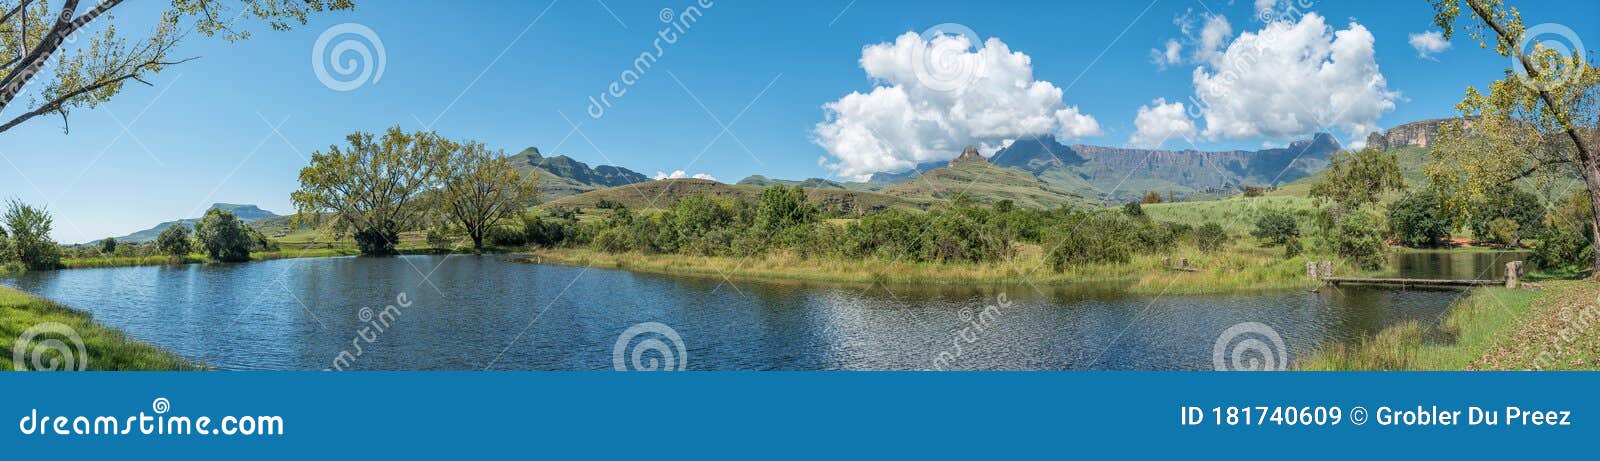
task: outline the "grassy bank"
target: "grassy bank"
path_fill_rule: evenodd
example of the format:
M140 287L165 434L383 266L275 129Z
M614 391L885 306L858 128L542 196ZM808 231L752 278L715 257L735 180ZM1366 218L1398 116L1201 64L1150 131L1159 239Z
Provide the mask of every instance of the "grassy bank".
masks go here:
M1301 361L1299 368L1310 370L1438 370L1493 369L1507 370L1600 369L1600 307L1596 307L1596 296L1600 294L1600 283L1585 281L1554 281L1542 283L1540 290L1510 290L1503 288L1476 288L1454 305L1440 325L1447 341L1426 341L1422 325L1412 322L1396 325L1356 344L1335 344Z
M1313 288L1315 284L1305 278L1305 257L1287 259L1281 258L1281 249L1239 245L1224 251L1203 253L1191 248L1180 248L1162 255L1136 255L1128 264L1099 264L1079 266L1060 273L1051 271L1043 256L1046 249L1033 245L1023 245L1014 259L992 263L921 263L875 259L802 258L787 252L776 252L751 258L711 257L670 254L608 253L584 249L537 250L531 254L530 262L629 270L676 275L724 276L747 279L776 279L858 283L937 284L1010 284L1019 283L1052 284L1100 281L1130 281L1130 291L1142 294L1214 293ZM1168 257L1175 262L1187 257L1194 272L1172 270L1163 264Z
M198 368L176 355L152 345L128 339L123 333L94 322L89 314L61 306L8 288L0 287L0 352L0 371L14 371L17 365L12 362L14 344L29 329L52 323L64 325L81 340L84 347L81 354L75 350L76 346L70 335L59 332L35 336L23 349L27 356L25 366L45 366L64 357L46 346L45 341L56 340L66 345L76 363L82 363L90 370L185 370ZM37 362L30 358L35 351L45 351Z

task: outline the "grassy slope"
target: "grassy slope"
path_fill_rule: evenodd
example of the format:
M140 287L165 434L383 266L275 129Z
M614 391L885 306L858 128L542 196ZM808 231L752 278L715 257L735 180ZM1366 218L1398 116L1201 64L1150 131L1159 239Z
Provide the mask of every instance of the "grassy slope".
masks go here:
M898 197L928 199L948 199L959 192L969 194L980 203L992 203L1004 199L1011 199L1018 207L1038 209L1052 209L1067 205L1079 206L1089 204L1089 200L1077 194L1056 188L1021 170L997 166L984 161L969 160L956 162L955 166L937 169L926 172L919 178L887 188L883 193Z
M1278 197L1260 197L1248 198L1237 196L1229 198L1207 201L1195 201L1146 205L1142 207L1147 215L1153 219L1198 225L1209 222L1218 223L1232 235L1243 235L1253 230L1257 218L1268 211L1278 211L1291 213L1301 218L1302 231L1306 230L1307 221L1315 210L1315 205L1310 198L1282 196Z
M1446 343L1425 342L1422 325L1413 322L1393 326L1357 344L1335 344L1301 361L1300 368L1311 370L1450 370L1473 369L1524 370L1600 369L1600 308L1593 303L1600 291L1600 284L1592 281L1556 281L1544 283L1541 290L1510 290L1503 288L1478 288L1456 303L1440 326L1451 339Z
M180 370L197 368L192 364L169 352L148 344L130 340L122 333L95 323L87 313L74 310L0 286L0 350L8 352L0 355L0 371L10 371L16 369L10 352L23 332L37 325L48 322L64 324L79 335L85 347L87 358L74 356L74 360L83 360L89 370ZM47 339L61 340L71 347L71 340L58 335L36 336L30 348L25 348L26 353L41 349L37 346ZM53 353L45 353L42 365L60 357Z

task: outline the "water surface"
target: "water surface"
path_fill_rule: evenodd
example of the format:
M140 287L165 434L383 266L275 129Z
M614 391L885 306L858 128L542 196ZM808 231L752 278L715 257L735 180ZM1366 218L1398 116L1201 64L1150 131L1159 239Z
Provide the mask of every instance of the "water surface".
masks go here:
M1126 294L1115 284L967 287L862 286L742 282L511 262L507 256L279 259L248 264L88 269L25 273L0 282L94 314L97 321L220 369L320 370L330 368L342 351L348 354L342 368L366 370L612 370L618 337L631 326L651 321L667 325L681 337L689 370L878 370L929 369L1062 370L1066 369L1211 370L1218 336L1243 321L1265 324L1281 336L1287 350L1277 360L1291 360L1331 341L1351 341L1407 319L1433 325L1460 291L1346 287L1318 292L1290 291L1229 295L1137 296ZM1410 273L1475 274L1500 261L1488 253L1461 259L1401 256L1397 267ZM393 319L379 334L370 324ZM659 358L646 351L643 363Z

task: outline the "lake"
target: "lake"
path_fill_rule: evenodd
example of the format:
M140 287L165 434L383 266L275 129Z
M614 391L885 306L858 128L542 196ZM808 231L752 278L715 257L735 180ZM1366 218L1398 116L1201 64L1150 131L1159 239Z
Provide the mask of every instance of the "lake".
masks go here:
M1355 287L1224 295L1134 296L1115 283L968 287L866 286L759 282L665 276L604 269L525 264L506 256L452 256L287 259L243 264L87 269L25 273L0 282L93 314L97 321L216 368L232 370L599 370L682 366L692 370L1211 370L1220 362L1231 368L1283 365L1330 342L1353 340L1409 319L1433 326L1461 291ZM1495 278L1498 264L1521 255L1492 253L1406 253L1392 256L1397 271L1411 276Z

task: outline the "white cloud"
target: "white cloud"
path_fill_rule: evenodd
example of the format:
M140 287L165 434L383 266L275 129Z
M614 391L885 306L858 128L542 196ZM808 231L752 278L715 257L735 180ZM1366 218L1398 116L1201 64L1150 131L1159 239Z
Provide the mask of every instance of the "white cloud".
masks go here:
M1262 15L1271 11L1278 2L1277 0L1254 0L1254 9L1257 15Z
M1222 51L1196 68L1193 73L1197 104L1206 123L1203 134L1209 139L1239 139L1260 137L1283 139L1306 136L1333 126L1348 131L1350 141L1358 142L1377 129L1376 121L1385 113L1393 110L1400 93L1389 90L1375 60L1373 35L1362 25L1351 21L1347 29L1334 31L1319 14L1307 13L1297 22L1277 21L1266 24L1260 31L1243 33Z
M1142 148L1158 148L1171 137L1190 138L1198 131L1195 122L1188 117L1183 103L1179 102L1167 103L1164 98L1158 98L1148 106L1142 106L1138 109L1135 121L1136 131L1127 142L1130 146Z
M1233 34L1232 26L1224 16L1204 13L1198 15L1191 9L1174 18L1173 24L1178 27L1182 37L1178 39L1168 39L1161 48L1150 50L1151 62L1157 64L1162 69L1184 62L1197 63L1207 62L1216 58L1227 41ZM1189 55L1186 61L1185 52Z
M1451 47L1451 43L1445 39L1441 33L1437 31L1427 31L1422 33L1414 33L1409 35L1409 44L1418 52L1418 56L1424 59L1433 59L1432 55L1445 51Z
M1175 39L1169 39L1165 44L1163 48L1150 50L1151 61L1163 69L1169 66L1179 63L1182 59L1181 55L1182 47L1181 43Z
M936 35L931 41L909 31L892 42L865 46L859 63L876 86L868 93L853 92L823 106L827 118L815 127L812 140L825 149L832 160L824 164L846 179L863 180L875 172L900 171L924 162L955 158L967 144L991 152L1010 139L1051 134L1071 138L1101 134L1097 120L1064 103L1062 90L1050 82L1034 80L1030 56L1010 50L1000 39L990 38L977 50L965 35ZM936 75L954 70L959 75Z
M678 179L689 178L716 181L716 178L711 175L703 173L698 173L691 176L682 170L676 170L669 174L664 172L658 171L654 177L655 180L670 179Z

